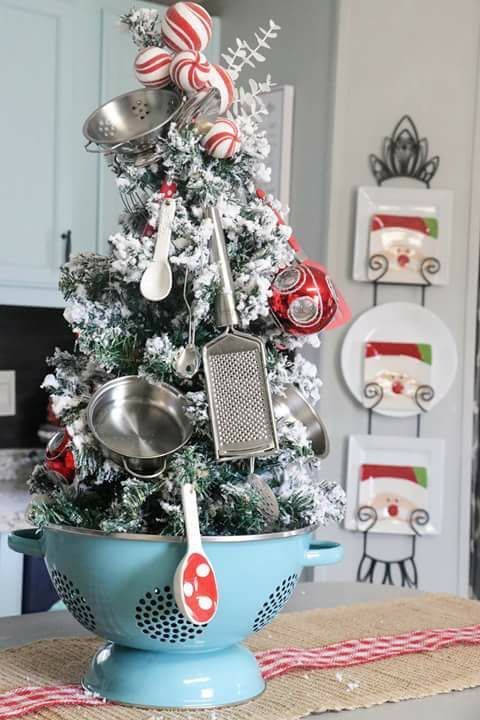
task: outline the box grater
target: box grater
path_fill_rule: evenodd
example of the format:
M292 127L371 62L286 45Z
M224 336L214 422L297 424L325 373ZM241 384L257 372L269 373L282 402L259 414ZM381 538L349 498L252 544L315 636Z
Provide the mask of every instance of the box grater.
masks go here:
M220 336L206 344L203 350L203 360L215 452L218 460L249 457L271 453L278 449L278 444L266 368L265 348L262 339L233 329L238 323L238 316L235 306L231 273L219 213L216 208L208 208L207 215L213 221L212 256L218 266L220 287L216 302L216 325L227 329Z

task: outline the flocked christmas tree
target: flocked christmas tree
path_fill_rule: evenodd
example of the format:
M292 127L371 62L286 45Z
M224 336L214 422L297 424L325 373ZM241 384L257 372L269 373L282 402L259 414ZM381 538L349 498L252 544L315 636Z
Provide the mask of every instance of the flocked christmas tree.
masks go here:
M49 362L54 369L43 382L51 397L53 410L68 434L71 467L64 470L49 462L36 468L29 484L33 496L28 515L34 524L63 524L114 532L184 534L180 487L190 481L197 489L201 530L206 535L252 534L266 530L261 494L248 480L251 466L247 458L219 463L215 456L203 366L190 378L178 372L179 360L195 329L194 340L199 349L218 335L215 308L220 283L218 263L211 252L212 222L208 208L218 208L231 268L240 330L264 339L268 381L274 404L278 451L255 459L255 470L276 495L280 512L273 529L278 531L341 520L345 494L334 482L319 479L320 460L305 427L281 400L291 385L310 403L318 402L321 384L314 365L300 354L304 343L319 346L318 328L327 325L338 303L329 279L324 277L330 307L316 286L312 297L297 297L298 324L289 306L295 294L275 291L278 274L283 272L283 284L297 281L302 267L292 245L291 229L279 221L280 203L256 190L271 178L266 165L270 148L260 123L266 110L262 94L272 89L271 79L233 91L242 70L264 60L263 54L280 29L271 20L266 30L260 29L252 44L241 41L223 56L227 70L208 63L201 53L210 37L212 24L206 12L191 2L171 6L162 22L155 10L134 9L122 18L140 52L135 65L138 79L148 88L175 90L199 105L182 123L179 114L158 132L149 160L135 163L121 148L106 155L126 208L120 220L120 230L110 237L111 253L108 257L82 252L62 268L60 286L66 301L65 317L77 338L74 354L57 350ZM166 383L183 393L194 433L179 451L168 456L164 471L157 479L140 479L105 457L87 422L87 406L94 392L110 379L137 374L153 384ZM159 213L167 197L175 201L169 257L174 279L171 291L160 303L144 298L139 283L154 254ZM202 113L202 101L212 90L220 120ZM308 323L312 301L318 323Z

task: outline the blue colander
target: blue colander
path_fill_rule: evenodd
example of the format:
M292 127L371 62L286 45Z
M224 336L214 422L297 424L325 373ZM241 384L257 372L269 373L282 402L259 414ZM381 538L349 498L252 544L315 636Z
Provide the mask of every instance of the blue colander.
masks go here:
M108 535L100 532L53 526L40 530L21 530L9 534L9 545L14 551L44 557L57 592L71 613L84 627L109 641L96 653L83 680L86 688L112 701L149 707L206 708L243 702L260 694L265 686L254 656L240 641L270 623L293 593L303 568L338 562L343 554L339 544L313 541L314 528L266 535L204 538L205 550L216 572L219 590L218 611L210 624L198 626L187 621L176 608L172 587L175 570L186 550L183 538L124 534Z

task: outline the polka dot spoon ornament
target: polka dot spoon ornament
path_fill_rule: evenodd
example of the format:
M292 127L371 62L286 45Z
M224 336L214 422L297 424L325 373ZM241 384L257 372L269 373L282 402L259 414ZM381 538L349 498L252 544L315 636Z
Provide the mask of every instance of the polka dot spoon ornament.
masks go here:
M202 625L210 622L216 614L218 603L218 588L214 570L203 549L199 525L196 493L192 484L188 483L182 486L182 501L187 541L187 552L177 568L174 579L174 594L178 608L185 618L194 624Z

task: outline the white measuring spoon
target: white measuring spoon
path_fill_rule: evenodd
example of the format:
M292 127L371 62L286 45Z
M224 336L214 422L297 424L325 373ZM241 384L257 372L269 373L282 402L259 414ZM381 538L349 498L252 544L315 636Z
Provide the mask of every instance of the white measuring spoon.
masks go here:
M153 258L148 266L143 273L140 284L140 290L142 295L148 300L157 302L166 298L170 293L172 286L172 273L168 258L170 244L172 224L175 212L176 203L174 199L165 199L162 204L159 213L157 238Z
M181 613L193 624L202 625L210 622L215 615L218 603L218 587L213 567L204 552L201 539L198 516L198 510L195 490L192 484L187 483L182 486L182 501L187 541L188 545L186 554L179 564L174 577L174 594L177 605Z

